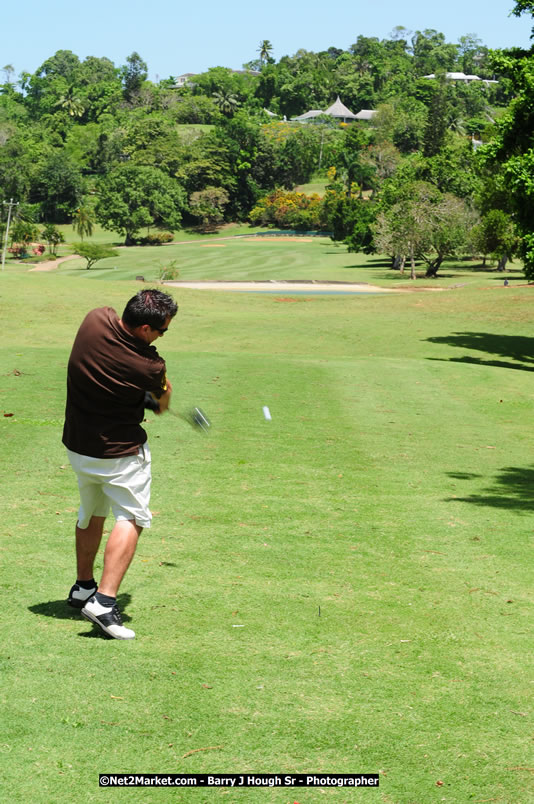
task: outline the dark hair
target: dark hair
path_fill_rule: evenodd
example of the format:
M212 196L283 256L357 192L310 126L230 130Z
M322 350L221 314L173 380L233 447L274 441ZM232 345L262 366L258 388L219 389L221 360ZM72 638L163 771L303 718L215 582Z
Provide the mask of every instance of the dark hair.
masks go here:
M163 328L166 320L175 316L178 310L178 305L170 295L156 289L145 289L140 291L128 301L124 310L122 317L123 322L132 329L142 325L147 324L154 329Z

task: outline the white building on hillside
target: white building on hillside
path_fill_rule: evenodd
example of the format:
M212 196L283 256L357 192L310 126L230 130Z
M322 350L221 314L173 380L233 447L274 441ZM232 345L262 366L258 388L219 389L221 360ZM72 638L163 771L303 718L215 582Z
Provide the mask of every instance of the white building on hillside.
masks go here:
M190 73L186 73L176 77L174 86L177 88L181 88L185 86L192 86L194 85L191 79L195 77L196 74Z
M377 110L369 110L363 109L355 115L355 119L368 121L372 120L375 115L377 114Z
M446 72L444 77L448 80L462 82L468 84L474 82L481 82L486 85L499 83L495 80L481 79L479 76L466 74L462 72ZM435 79L437 74L430 74L422 77L429 79Z
M356 120L370 120L377 113L373 110L362 110L357 114L352 113L341 101L338 95L335 102L326 110L310 110L303 114L291 119L294 121L303 122L309 122L321 116L328 116L333 118L342 123L350 123Z

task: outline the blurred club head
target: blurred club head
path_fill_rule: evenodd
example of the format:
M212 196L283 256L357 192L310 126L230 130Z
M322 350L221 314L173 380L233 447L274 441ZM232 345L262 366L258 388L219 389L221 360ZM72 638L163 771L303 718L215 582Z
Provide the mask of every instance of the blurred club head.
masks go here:
M208 432L211 426L211 422L203 411L199 407L195 407L188 413L188 418L191 424L195 427L201 429L205 432Z

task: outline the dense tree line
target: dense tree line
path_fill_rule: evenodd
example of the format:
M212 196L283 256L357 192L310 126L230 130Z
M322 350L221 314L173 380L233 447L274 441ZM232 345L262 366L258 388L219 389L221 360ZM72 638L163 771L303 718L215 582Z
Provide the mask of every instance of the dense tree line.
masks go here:
M13 66L6 65L0 91L0 201L16 200L19 221L30 225L85 221L88 228L95 221L122 234L127 244L138 241L145 229L174 231L182 225L216 226L223 220L246 220L295 228L323 228L355 250L378 249L391 255L393 265L401 270L416 259L426 260L428 275L434 275L445 257L470 251L506 260L520 243L523 256L534 264L532 192L534 169L532 155L532 54L519 51L490 52L474 34L451 44L434 29L414 32L398 27L387 40L360 36L347 51L333 47L319 54L303 50L274 62L270 41L261 42L257 57L238 72L214 67L177 89L173 76L156 84L147 80L148 67L139 54L133 52L120 67L105 58L89 57L82 61L69 50L58 51L31 74L23 72L15 82ZM291 118L310 109L325 109L339 96L354 113L363 108L377 111L371 123L342 124L322 116L315 125L291 122ZM304 198L293 190L319 172L329 176L325 197ZM461 82L444 78L449 71L461 71L491 81ZM519 0L515 13L533 12L529 0Z

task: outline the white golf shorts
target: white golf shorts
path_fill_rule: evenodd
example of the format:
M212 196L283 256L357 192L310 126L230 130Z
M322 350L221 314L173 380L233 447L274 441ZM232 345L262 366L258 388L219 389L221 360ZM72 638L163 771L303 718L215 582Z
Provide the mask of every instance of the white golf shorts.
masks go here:
M137 454L108 459L95 458L67 450L70 463L77 476L80 496L80 506L78 514L78 528L87 529L92 516L106 517L111 509L116 520L134 520L140 527L149 528L151 523L152 515L149 509L151 478L151 456L148 444L144 443L139 449Z

